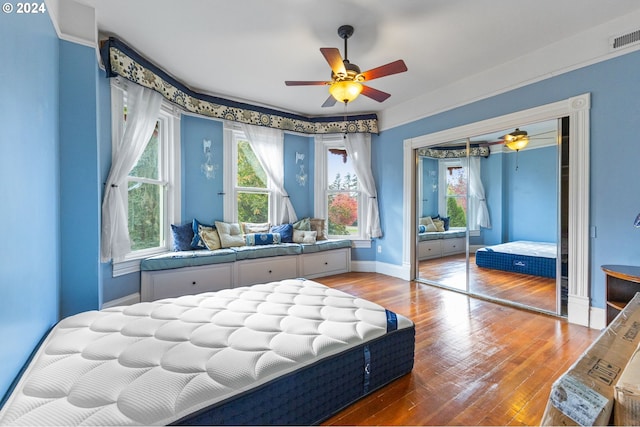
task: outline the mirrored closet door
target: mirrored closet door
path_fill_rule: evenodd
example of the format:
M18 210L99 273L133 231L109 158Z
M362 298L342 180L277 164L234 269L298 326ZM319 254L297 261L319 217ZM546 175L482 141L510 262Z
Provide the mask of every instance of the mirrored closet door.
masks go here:
M568 139L568 119L529 124L484 135L471 135L465 140L446 142L416 150L416 190L417 246L415 251L418 280L478 296L554 314L566 314L567 205Z
M467 247L468 173L467 140L460 140L423 148L417 150L417 170L416 175L418 232L416 253L418 266L417 277L427 282L466 292L468 288L468 254Z

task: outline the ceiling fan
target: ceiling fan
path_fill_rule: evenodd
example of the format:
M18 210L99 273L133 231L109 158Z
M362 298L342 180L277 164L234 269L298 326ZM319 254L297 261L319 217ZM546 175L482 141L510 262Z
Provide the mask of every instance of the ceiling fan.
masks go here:
M359 67L348 60L347 41L355 29L350 25L343 25L338 28L338 34L344 41L344 60L337 48L319 48L332 70L330 81L285 81L285 85L290 86L321 85L328 85L331 94L321 107L330 107L339 101L346 104L354 100L360 93L379 102L383 102L392 95L365 85L362 83L378 78L407 71L407 67L402 59L362 72Z
M499 144L503 144L512 150L519 151L527 146L530 140L537 139L549 139L549 136L542 136L548 133L546 132L530 136L527 131L516 128L514 131L502 136L498 140L492 141L480 141L479 144L483 146L489 146Z

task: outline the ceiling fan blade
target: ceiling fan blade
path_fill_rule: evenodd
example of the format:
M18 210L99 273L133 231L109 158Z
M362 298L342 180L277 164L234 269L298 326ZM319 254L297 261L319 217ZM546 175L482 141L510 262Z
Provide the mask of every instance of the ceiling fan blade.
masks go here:
M339 51L337 48L320 48L321 52L330 66L335 75L339 74L346 75L346 71L343 60Z
M329 84L329 82L323 81L285 81L285 85L290 86L294 86L313 85L325 85Z
M391 96L390 94L370 87L365 85L363 85L363 89L361 93L363 95L375 100L379 102L383 102L384 101Z
M331 94L325 101L322 105L322 107L331 107L335 105L337 101Z
M362 73L366 81L372 80L378 78L407 71L408 69L406 65L403 60L399 60L368 70Z

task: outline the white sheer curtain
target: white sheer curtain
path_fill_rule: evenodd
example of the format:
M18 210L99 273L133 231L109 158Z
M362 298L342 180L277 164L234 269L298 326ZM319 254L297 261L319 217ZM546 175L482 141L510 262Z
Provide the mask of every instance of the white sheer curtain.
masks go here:
M353 134L347 134L345 140L345 147L348 155L351 159L359 182L363 191L367 198L365 202L366 226L365 235L369 238L377 238L382 236L382 231L380 227L379 211L378 207L377 192L371 168L371 151L370 134L358 133Z
M284 138L283 131L279 129L250 125L241 123L241 127L253 150L269 178L273 186L273 190L281 196L282 200L281 209L279 209L279 223L281 224L294 222L298 219L295 212L287 192L284 187Z
M480 172L480 158L476 156L469 157L469 195L475 199L477 203L476 216L473 223L469 223L477 226L487 228L491 228L491 226L489 214L485 196L485 190L482 182Z
M106 184L102 207L101 260L107 262L112 259L116 261L122 260L131 250L131 243L129 237L126 198L122 187L127 185L127 176L140 158L152 134L158 119L162 97L159 93L135 84L128 84L127 89L127 116L125 128L122 137L119 141L113 141L117 144Z

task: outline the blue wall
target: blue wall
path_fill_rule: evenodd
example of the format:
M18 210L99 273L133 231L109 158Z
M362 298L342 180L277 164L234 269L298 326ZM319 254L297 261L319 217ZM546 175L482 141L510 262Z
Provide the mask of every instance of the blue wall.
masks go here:
M61 40L60 48L60 152L61 266L62 277L61 302L61 313L63 317L83 311L100 308L102 294L101 289L99 263L100 209L102 183L99 172L98 133L98 70L94 49Z
M0 396L3 395L40 339L58 319L60 299L60 285L59 178L59 143L58 130L59 96L58 88L59 42L48 15L22 15L13 13L0 16L0 131L0 221L3 225L3 242L0 248Z
M409 138L475 122L558 101L585 93L591 93L590 129L591 169L590 216L597 237L591 239L591 294L593 307L605 308L605 282L600 266L606 263L639 265L640 261L640 230L632 228L632 221L640 210L640 169L637 165L640 154L638 115L640 100L636 90L640 84L640 51L629 54L563 74L517 89L382 132L372 140L379 194L382 226L385 235L380 241L384 251L376 257L378 261L399 265L402 261L402 191L402 176L396 172L402 169L403 140Z
M517 153L505 152L502 156L504 161L503 168L503 220L506 224L506 241L526 240L548 242L558 242L558 172L557 168L558 156L557 146L543 148L526 150Z
M435 193L433 190L433 183L438 184L438 178L439 164L438 160L426 157L422 157L420 160L422 164L422 195L419 202L422 204L422 216L435 216L439 214L438 207L438 197L439 193L437 187Z
M223 159L223 123L219 121L187 115L183 115L181 121L182 189L182 222L191 222L193 218L197 218L200 222L211 224L216 220L223 220L223 197L220 193L224 192L223 183L224 166ZM201 170L201 166L204 161L203 139L212 141L213 160L218 166L214 179L207 179Z

